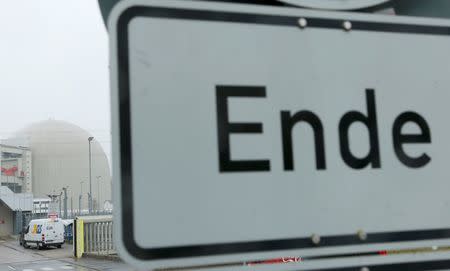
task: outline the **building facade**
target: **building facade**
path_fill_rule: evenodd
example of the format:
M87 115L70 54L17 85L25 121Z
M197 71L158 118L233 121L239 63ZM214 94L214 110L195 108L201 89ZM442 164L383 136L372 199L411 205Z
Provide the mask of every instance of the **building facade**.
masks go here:
M1 185L7 187L16 193L32 193L32 154L30 149L26 147L8 145L4 144L0 144L0 149Z
M31 215L33 206L33 195L29 193L15 193L5 186L0 186L0 237L13 235L14 234L18 234L25 225L27 221L23 220L26 214Z
M12 234L13 232L13 212L4 202L0 200L0 237L4 236L8 236Z

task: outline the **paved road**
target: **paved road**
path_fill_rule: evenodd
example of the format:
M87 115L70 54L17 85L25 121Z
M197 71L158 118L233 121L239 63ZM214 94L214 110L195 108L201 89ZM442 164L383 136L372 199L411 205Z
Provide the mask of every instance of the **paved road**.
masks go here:
M76 260L72 258L72 247L69 245L64 245L62 249L50 248L45 250L29 249L25 249L18 245L17 241L0 241L0 271L54 271L67 270L90 271L134 271L136 270L121 262L115 261L83 258L83 259Z

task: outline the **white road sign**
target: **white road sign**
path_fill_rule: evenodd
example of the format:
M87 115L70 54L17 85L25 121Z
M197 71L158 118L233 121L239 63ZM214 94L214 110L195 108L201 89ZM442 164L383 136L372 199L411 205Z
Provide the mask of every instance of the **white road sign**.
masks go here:
M449 21L319 11L217 2L149 0L145 1L123 1L112 12L109 23L111 55L112 110L116 243L123 258L141 267L154 268L251 261L280 256L331 255L338 257L344 253L378 253L378 249L401 243L403 247L440 245L450 237L450 144L449 103L450 97L450 25ZM423 266L435 266L416 255L417 267L396 266L396 270L423 270ZM441 261L439 267L450 268L448 261ZM262 270L251 266L245 270ZM383 262L395 262L389 257Z

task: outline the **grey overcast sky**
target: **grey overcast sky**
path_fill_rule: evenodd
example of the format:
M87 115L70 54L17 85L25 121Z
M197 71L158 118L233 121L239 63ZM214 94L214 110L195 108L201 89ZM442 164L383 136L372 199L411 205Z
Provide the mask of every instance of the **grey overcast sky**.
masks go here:
M4 139L31 123L48 119L64 120L75 124L89 131L103 145L110 158L110 105L108 59L108 38L96 0L3 0L0 12L0 31L1 35L0 50L0 88L1 92L0 109L2 120L0 124L0 138Z

